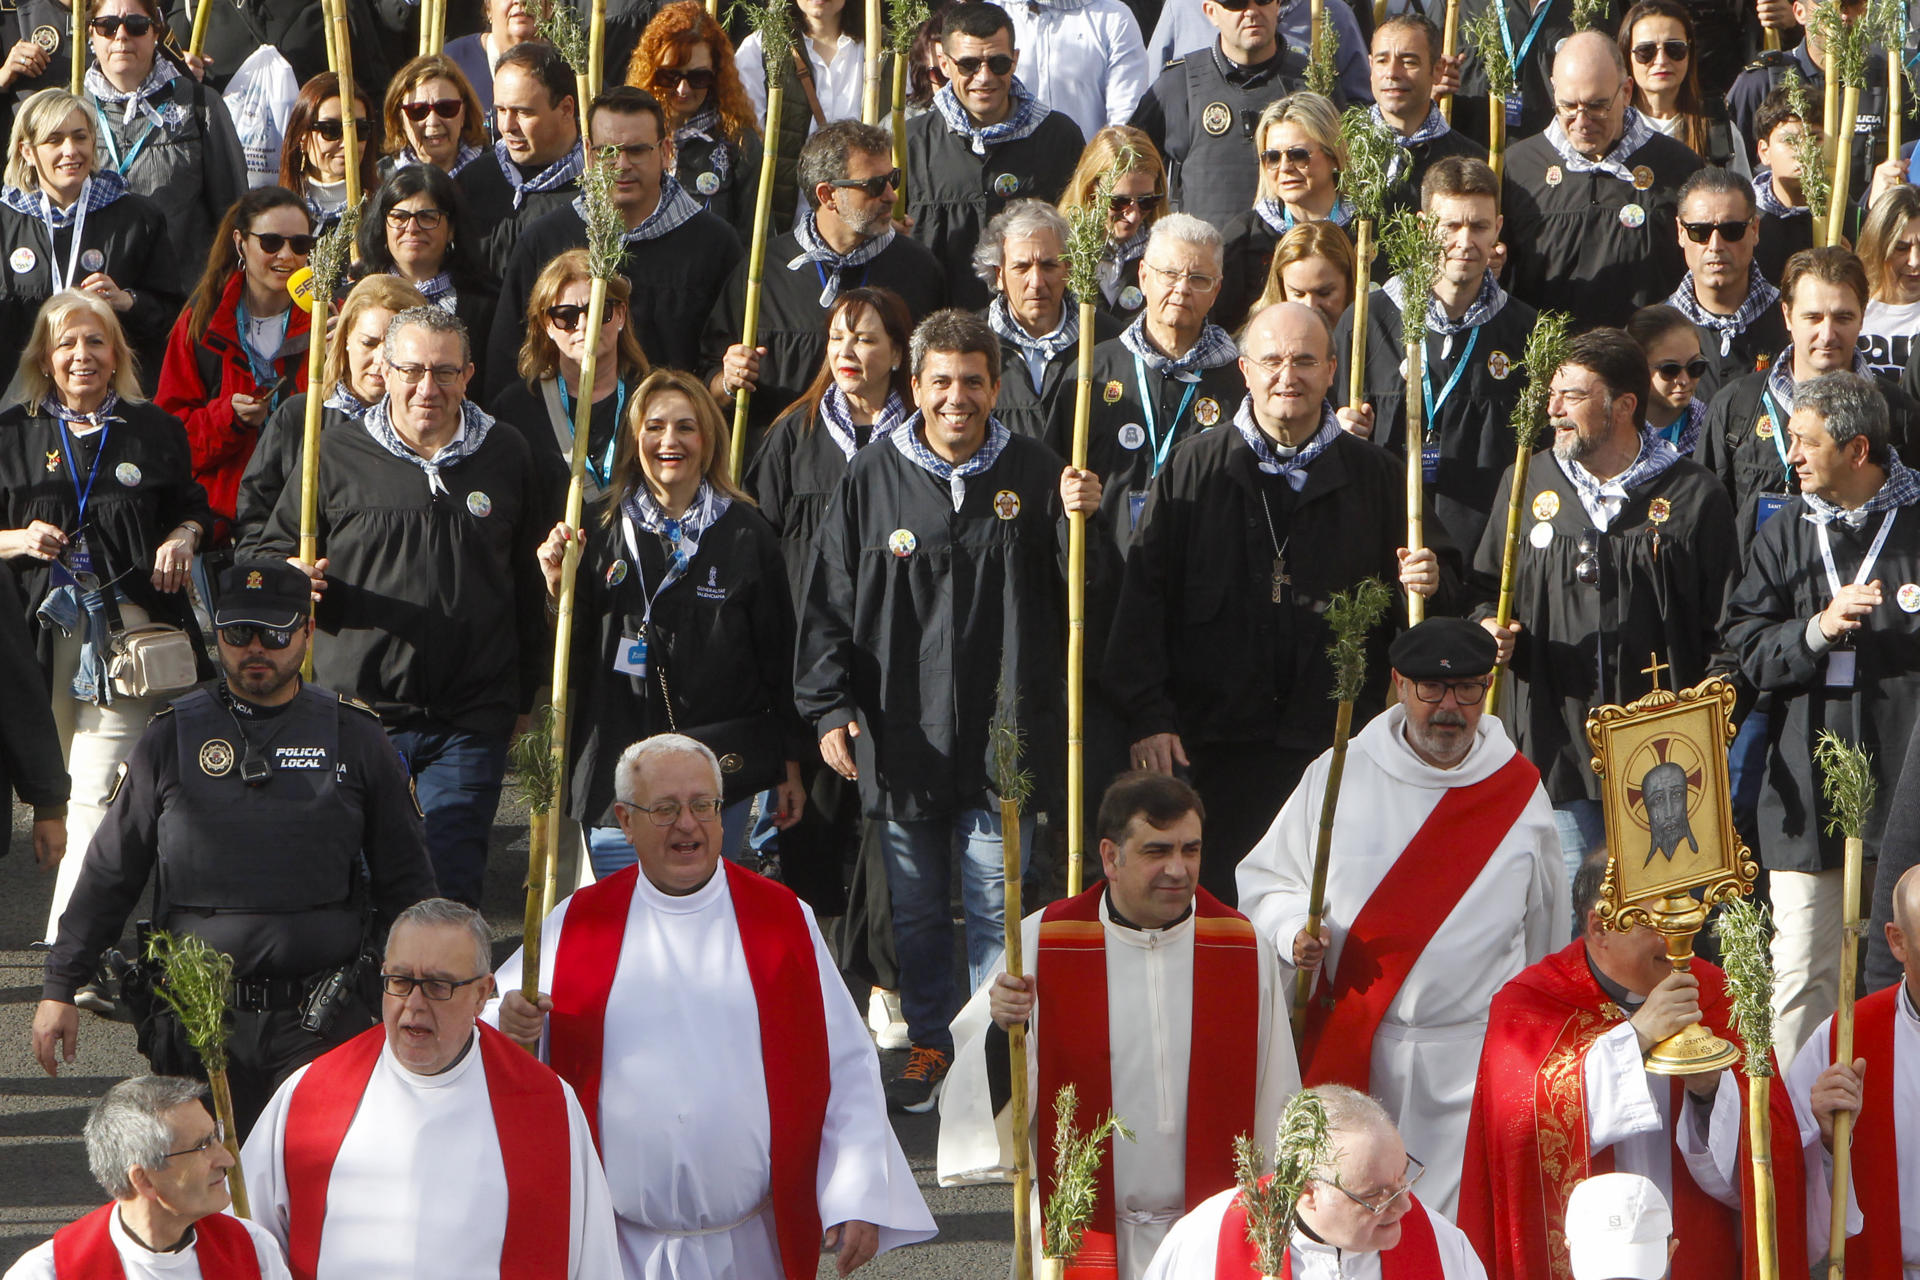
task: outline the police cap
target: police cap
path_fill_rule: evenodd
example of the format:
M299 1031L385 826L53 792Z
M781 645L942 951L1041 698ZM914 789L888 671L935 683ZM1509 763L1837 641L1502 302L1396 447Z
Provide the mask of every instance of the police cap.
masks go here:
M1389 657L1393 669L1403 676L1415 680L1461 679L1485 675L1494 668L1497 657L1497 646L1492 636L1480 624L1457 618L1437 617L1426 620L1402 634L1390 646Z
M308 575L283 560L258 559L237 562L220 575L214 608L214 626L221 627L249 624L280 629L296 627L310 612L311 582Z

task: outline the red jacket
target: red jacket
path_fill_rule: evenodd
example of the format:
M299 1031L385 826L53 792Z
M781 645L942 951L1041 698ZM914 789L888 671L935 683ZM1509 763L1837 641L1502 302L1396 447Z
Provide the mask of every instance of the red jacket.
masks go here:
M224 540L233 517L239 483L256 444L258 431L235 416L230 397L235 394L258 395L267 384L257 382L239 338L237 312L245 275L236 270L198 343L190 335L192 307L184 308L170 332L154 403L183 423L190 443L194 477L204 488L219 523L213 537ZM274 380L292 374L295 384L275 398L275 404L307 386L307 339L310 321L308 314L295 305L290 310L285 342L274 364Z

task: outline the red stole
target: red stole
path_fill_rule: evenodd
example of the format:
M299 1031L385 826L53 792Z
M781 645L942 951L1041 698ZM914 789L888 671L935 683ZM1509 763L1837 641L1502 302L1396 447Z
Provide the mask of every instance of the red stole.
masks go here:
M1477 1081L1465 1157L1458 1220L1495 1280L1566 1280L1571 1275L1564 1233L1567 1200L1578 1181L1613 1169L1612 1150L1590 1153L1582 1074L1584 1057L1598 1037L1623 1020L1589 970L1584 942L1577 938L1568 947L1524 971L1494 998ZM1697 1187L1676 1148L1672 1157L1673 1216L1680 1245L1671 1273L1694 1280L1752 1280L1757 1274L1748 1129L1740 1125L1739 1181L1743 1210L1739 1219ZM1790 1100L1777 1079L1769 1093L1778 1258L1805 1257L1804 1214L1790 1209L1804 1202L1804 1166ZM1690 969L1699 978L1703 1025L1738 1045L1722 970L1696 957ZM1678 1124L1685 1104L1676 1079L1669 1115ZM1748 1085L1744 1070L1735 1070L1744 1106Z
M1516 751L1500 769L1478 783L1448 789L1353 920L1330 984L1324 973L1307 1008L1300 1058L1304 1086L1339 1082L1369 1093L1371 1051L1376 1030L1416 961L1486 866L1532 798L1539 783L1538 769Z
M1380 1254L1383 1280L1442 1280L1444 1270L1431 1220L1422 1202L1410 1196L1410 1208L1401 1220L1403 1231L1400 1243ZM1237 1192L1224 1214L1218 1238L1214 1280L1241 1280L1246 1277L1259 1277L1257 1254L1248 1236L1248 1216L1241 1197ZM1289 1248L1284 1255L1279 1280L1292 1280L1292 1254Z
M124 1267L110 1236L110 1219L117 1206L111 1201L56 1232L52 1239L55 1273L59 1280L124 1280ZM216 1213L194 1222L195 1240L192 1248L204 1280L260 1280L261 1272L253 1241L244 1224L225 1213Z
M1259 1067L1259 957L1252 923L1203 889L1195 890L1194 960L1186 1118L1185 1209L1233 1185L1232 1140L1253 1127ZM1051 1155L1055 1131L1054 1099L1062 1084L1075 1084L1079 1103L1077 1121L1083 1131L1113 1108L1105 931L1099 915L1104 884L1096 884L1078 895L1046 907L1040 924L1036 970L1046 1026L1038 1039L1038 1141L1041 1202L1045 1203L1054 1190ZM1115 1217L1111 1146L1100 1161L1096 1205L1076 1272L1112 1275ZM1071 994L1047 1003L1046 992Z
M500 1266L501 1280L565 1280L570 1256L571 1157L565 1093L555 1075L494 1028L480 1023L478 1045L508 1189L508 1209ZM375 1026L312 1062L289 1100L282 1162L289 1196L288 1261L294 1280L311 1280L316 1275L333 1166L387 1039L384 1026Z
M1901 982L1856 1002L1854 1056L1869 1063L1862 1083L1863 1108L1852 1129L1851 1184L1864 1220L1861 1233L1851 1237L1847 1249L1847 1270L1867 1277L1901 1277L1904 1254L1894 1102L1896 1021L1901 1015L1898 1005ZM1837 1024L1829 1024L1829 1060L1837 1046Z
M822 1232L816 1186L831 1078L823 996L812 936L798 898L785 887L722 861L757 1007L771 1129L771 1192L782 1270L788 1280L810 1280L817 1272ZM604 1024L639 872L635 865L571 895L556 951L549 1020L549 1058L555 1072L572 1084L599 1144L599 1101L604 1052Z

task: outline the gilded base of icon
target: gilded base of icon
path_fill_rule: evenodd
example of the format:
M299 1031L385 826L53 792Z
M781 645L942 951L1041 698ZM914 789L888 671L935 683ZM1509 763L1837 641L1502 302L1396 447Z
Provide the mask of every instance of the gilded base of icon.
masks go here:
M1695 1023L1673 1036L1656 1044L1645 1059L1644 1066L1650 1072L1667 1076L1685 1076L1719 1072L1735 1065L1742 1056L1737 1046L1717 1036L1701 1024Z

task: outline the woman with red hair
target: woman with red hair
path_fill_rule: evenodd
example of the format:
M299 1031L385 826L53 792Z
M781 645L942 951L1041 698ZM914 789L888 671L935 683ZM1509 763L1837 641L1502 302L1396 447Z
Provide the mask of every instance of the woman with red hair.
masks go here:
M628 66L627 83L652 93L665 110L672 143L675 176L683 189L739 231L743 240L750 236L762 146L755 111L737 72L732 41L699 0L679 0L662 8L649 23Z

